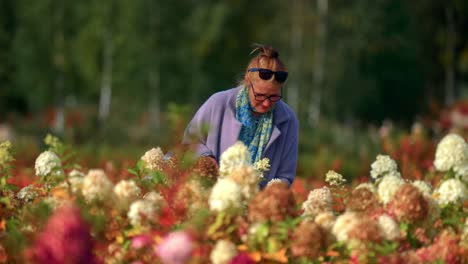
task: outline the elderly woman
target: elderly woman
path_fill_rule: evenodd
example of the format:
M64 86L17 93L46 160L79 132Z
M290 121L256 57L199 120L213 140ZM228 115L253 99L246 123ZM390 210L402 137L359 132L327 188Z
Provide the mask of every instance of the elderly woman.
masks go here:
M196 155L212 157L213 162L219 163L220 155L237 141L241 141L249 148L252 163L269 157L271 167L269 171L264 174L265 178L260 184L261 189L270 181L274 179L282 180L290 185L294 179L296 171L298 148L298 121L294 113L282 99L282 88L288 76L285 66L279 58L278 52L271 47L261 46L253 50L259 52L249 63L246 69L244 78L238 87L215 93L200 107L186 129L183 142L196 144ZM199 133L205 124L209 126L208 133Z

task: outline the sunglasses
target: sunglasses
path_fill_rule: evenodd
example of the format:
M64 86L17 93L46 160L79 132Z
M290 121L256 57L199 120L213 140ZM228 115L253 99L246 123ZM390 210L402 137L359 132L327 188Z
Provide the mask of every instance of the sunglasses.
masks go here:
M249 71L247 72L257 72L259 73L259 77L264 80L270 80L274 74L275 77L275 80L280 83L284 83L286 80L288 76L288 72L282 71L272 71L268 69L260 68L251 68L247 70Z

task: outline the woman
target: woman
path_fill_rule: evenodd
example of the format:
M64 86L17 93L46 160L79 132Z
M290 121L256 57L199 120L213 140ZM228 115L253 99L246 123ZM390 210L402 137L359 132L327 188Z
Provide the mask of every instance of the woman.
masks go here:
M268 46L261 46L254 49L259 52L249 63L246 69L244 78L238 87L216 93L209 98L199 109L189 124L185 132L184 143L195 143L197 156L210 156L218 165L221 154L238 140L242 141L249 148L252 163L265 158L269 158L271 167L269 171L264 173L265 179L259 184L262 189L271 179L279 179L289 184L293 182L296 170L298 147L298 121L294 113L282 100L282 88L288 76L286 68L278 56L278 52ZM209 125L208 134L199 133L204 125Z

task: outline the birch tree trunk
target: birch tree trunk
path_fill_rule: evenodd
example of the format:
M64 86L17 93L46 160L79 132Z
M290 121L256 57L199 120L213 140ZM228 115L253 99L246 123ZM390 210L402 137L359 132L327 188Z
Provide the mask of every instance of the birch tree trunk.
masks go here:
M325 71L325 65L324 63L325 59L326 31L326 22L328 10L328 0L317 0L317 10L318 14L317 19L317 38L314 55L314 63L313 84L311 96L309 103L308 116L308 121L311 126L317 125L320 120L321 110L321 104L323 87L323 83Z
M59 1L56 7L54 14L54 42L53 61L55 69L56 74L55 79L55 116L53 125L52 129L55 133L60 134L64 134L65 112L64 106L65 72L65 50L64 52L65 44L65 40L63 28L65 7L65 3L63 1Z
M159 71L153 68L149 74L149 89L150 99L148 109L150 117L150 127L159 130L161 126L161 122L160 118L161 114L161 110L160 89L160 84Z
M299 81L301 77L301 55L303 39L303 18L302 14L303 8L303 0L293 0L291 11L291 36L290 40L291 50L290 69L289 71L294 74L294 77L290 79L289 84L287 88L287 95L288 103L294 111L298 114L299 112L299 96L300 90L299 85Z
M102 61L103 59L103 64L101 81L100 90L99 113L98 115L101 126L109 116L111 102L112 88L112 79L113 57L113 48L112 33L108 30L104 38L104 47Z
M149 91L150 98L148 107L150 127L154 129L159 130L161 126L161 106L160 93L161 95L160 86L160 61L159 57L160 51L156 50L159 46L160 20L160 6L154 1L149 1L150 14L151 14L149 23L150 25L151 39L150 43L152 44L149 48L155 56L149 56L151 60L150 64L151 66L148 73Z
M449 106L453 104L455 100L455 79L454 66L455 48L456 36L454 20L453 7L449 6L445 9L447 26L446 31L446 52L447 58L445 70L445 105Z

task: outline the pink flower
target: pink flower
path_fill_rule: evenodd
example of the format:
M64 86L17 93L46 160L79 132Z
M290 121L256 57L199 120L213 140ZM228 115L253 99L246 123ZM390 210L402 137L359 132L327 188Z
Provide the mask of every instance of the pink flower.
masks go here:
M190 237L186 232L182 231L178 231L171 233L167 236L164 239L155 249L156 253L164 264L185 264L191 255L193 248L193 243Z
M255 261L251 259L249 255L245 253L240 253L232 259L230 260L229 264L255 264Z
M133 237L131 241L131 248L137 250L148 246L152 244L153 241L151 237L147 235L140 235Z
M68 206L64 206L56 211L49 219L43 232L38 237L31 249L27 253L32 263L46 263L50 264L69 263L97 263L95 256L93 254L93 244L88 225L82 219L79 211L76 207Z

